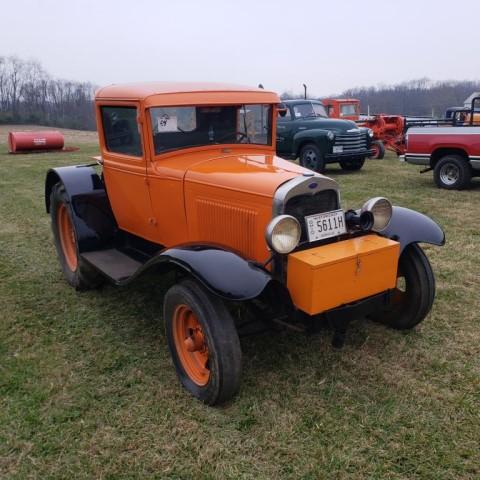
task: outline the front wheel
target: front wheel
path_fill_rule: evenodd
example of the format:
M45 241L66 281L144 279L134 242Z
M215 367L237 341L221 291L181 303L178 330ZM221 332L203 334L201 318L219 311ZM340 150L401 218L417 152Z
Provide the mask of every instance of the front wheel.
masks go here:
M360 160L342 160L340 161L340 165L343 170L350 171L355 171L360 170L363 166L365 162L365 158Z
M383 159L385 155L385 147L382 141L378 140L376 140L371 143L370 149L374 151L370 157L370 158L375 159Z
M420 323L428 314L432 306L435 295L435 281L433 272L427 257L421 248L416 244L410 244L404 250L400 256L397 277L397 285L394 291L389 307L370 315L373 320L399 330L410 329Z
M325 162L319 148L313 143L309 143L302 147L299 154L300 160L300 165L311 170L321 173L323 173L325 169Z
M208 405L220 404L232 398L238 391L241 375L241 351L239 339L233 320L222 300L210 293L196 281L189 279L170 288L166 294L164 302L164 317L167 340L177 374L184 388L193 395Z
M472 175L471 167L467 160L461 156L452 154L453 155L446 155L438 161L434 168L434 179L437 187L452 190L460 190L465 188L469 185Z

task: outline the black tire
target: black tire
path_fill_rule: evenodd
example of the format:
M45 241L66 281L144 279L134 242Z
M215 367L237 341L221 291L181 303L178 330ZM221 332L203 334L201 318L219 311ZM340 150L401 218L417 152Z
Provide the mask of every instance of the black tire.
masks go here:
M299 155L300 161L300 165L311 170L321 173L325 172L325 162L324 158L319 149L314 143L308 143L303 146L300 151Z
M173 286L167 291L164 301L164 318L167 339L173 362L180 380L185 389L194 396L209 405L221 404L232 398L238 391L241 378L241 351L239 338L232 318L222 300L215 296L194 280L188 279L178 284ZM182 356L186 354L178 344L177 324L178 320L178 310L185 306L189 307L200 327L201 338L207 349L208 358L205 367L209 374L204 383L195 381L194 376L189 373ZM184 338L185 344L189 337ZM195 335L191 332L191 338Z
M340 161L340 165L343 170L350 171L356 171L360 170L363 166L365 162L365 158L360 160L342 160Z
M433 272L427 257L421 248L416 244L410 244L405 249L400 256L399 265L399 282L396 290L393 295L391 305L386 309L376 312L370 316L373 320L386 325L392 328L402 330L413 328L425 318L431 309L435 295L435 281Z
M450 190L460 190L466 188L470 183L472 176L471 166L465 158L460 155L451 154L443 157L437 162L434 168L434 181L438 187Z
M369 158L376 159L383 159L385 155L385 147L382 141L378 140L374 141L373 141L370 148L375 150L375 153Z
M80 256L78 250L77 234L74 227L73 219L70 203L63 184L58 182L52 189L50 197L50 207L51 225L54 239L54 243L64 276L68 283L77 290L86 290L96 288L101 285L104 281L103 277L85 262ZM59 216L61 211L66 215L72 229L72 254L75 259L75 264L69 263L61 238L62 234L59 225Z

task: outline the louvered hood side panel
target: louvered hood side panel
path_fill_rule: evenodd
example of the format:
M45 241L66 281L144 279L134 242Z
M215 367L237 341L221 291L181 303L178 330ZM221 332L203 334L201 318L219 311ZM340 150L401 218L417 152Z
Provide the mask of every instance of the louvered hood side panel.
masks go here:
M201 238L222 245L228 246L241 253L247 258L255 258L255 235L258 212L253 209L228 204L215 200L203 198L197 198L196 202L198 221L198 233Z
M192 182L186 182L185 187L186 206L189 241L195 243L213 244L239 253L245 258L261 262L267 261L269 255L264 237L266 228L272 217L272 201L271 197L236 191L224 188L199 184Z

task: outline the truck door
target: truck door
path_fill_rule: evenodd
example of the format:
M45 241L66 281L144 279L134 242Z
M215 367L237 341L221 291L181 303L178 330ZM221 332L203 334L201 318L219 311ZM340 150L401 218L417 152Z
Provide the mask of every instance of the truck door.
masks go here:
M279 115L277 118L276 145L277 152L280 153L288 154L292 153L292 148L293 144L292 140L293 136L294 124L292 118L290 106L286 105L286 113L283 117Z
M104 179L110 203L119 227L124 230L136 235L149 239L153 238L152 225L152 213L146 174L146 153L142 143L139 125L139 104L134 102L120 103L103 103L97 106L97 123L99 130L100 145L102 154Z

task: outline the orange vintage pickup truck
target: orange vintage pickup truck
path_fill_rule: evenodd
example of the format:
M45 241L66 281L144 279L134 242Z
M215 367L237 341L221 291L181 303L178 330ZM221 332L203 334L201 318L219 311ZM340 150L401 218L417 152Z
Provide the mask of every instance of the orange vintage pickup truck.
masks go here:
M369 198L359 210L343 211L336 181L275 156L276 118L280 100L277 94L260 89L219 84L159 83L108 86L96 92L95 105L101 154L96 165L79 165L48 170L45 186L46 208L51 217L54 240L65 279L78 290L94 288L106 281L124 287L147 271L171 283L164 299L163 318L172 359L182 385L192 394L211 406L229 400L239 389L241 374L241 351L239 337L256 325L278 325L305 330L327 322L333 327L335 344L342 344L349 319L367 315L393 328L410 329L423 320L433 304L435 287L432 269L418 242L443 245L444 233L434 221L420 213L393 205L383 197Z

